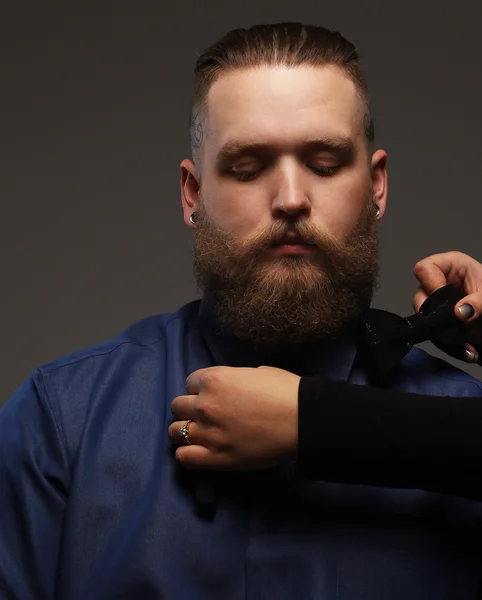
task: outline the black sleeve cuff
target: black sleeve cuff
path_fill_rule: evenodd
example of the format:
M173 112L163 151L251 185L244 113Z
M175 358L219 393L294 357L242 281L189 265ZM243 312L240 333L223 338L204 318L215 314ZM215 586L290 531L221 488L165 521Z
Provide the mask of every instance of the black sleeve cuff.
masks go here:
M299 386L299 430L297 474L302 477L339 482L368 484L390 487L405 487L451 491L456 486L463 494L466 487L472 495L472 488L477 486L476 494L480 494L482 465L482 398L453 398L446 396L430 396L325 380L319 377L302 377Z

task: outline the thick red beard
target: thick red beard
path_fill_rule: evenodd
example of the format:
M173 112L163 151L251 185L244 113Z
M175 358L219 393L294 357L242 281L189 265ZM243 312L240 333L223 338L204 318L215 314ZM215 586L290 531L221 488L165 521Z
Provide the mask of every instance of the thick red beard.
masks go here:
M215 311L221 329L241 339L248 340L259 346L289 345L315 341L340 330L370 304L373 292L378 284L378 222L374 219L371 200L355 228L343 245L330 236L321 234L305 221L291 223L279 220L270 228L243 241L239 241L220 229L208 218L202 205L198 208L198 217L194 240L194 273L198 285ZM314 243L317 247L311 256L268 257L267 249L272 242L288 231L294 231L309 243Z

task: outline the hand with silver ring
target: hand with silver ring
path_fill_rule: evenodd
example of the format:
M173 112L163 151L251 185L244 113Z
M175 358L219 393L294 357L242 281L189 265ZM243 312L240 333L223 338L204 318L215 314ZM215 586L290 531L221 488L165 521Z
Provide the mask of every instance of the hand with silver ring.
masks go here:
M186 379L186 395L177 396L170 406L175 419L168 429L169 438L178 446L175 455L177 460L184 467L223 470L252 469L266 468L295 458L297 453L298 433L298 398L299 376L281 369L270 367L249 368L220 366L201 369L194 372Z

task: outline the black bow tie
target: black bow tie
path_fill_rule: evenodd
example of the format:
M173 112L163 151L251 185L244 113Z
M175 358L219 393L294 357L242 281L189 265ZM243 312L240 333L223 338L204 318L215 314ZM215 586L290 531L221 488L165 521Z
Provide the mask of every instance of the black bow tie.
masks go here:
M390 312L378 309L368 309L361 315L360 355L366 369L371 375L383 375L389 372L410 350L414 344L430 341L437 345L445 345L446 348L463 345L466 341L466 332L464 324L455 316L454 311L455 304L464 296L463 291L450 284L437 290L426 299L417 313L405 318Z

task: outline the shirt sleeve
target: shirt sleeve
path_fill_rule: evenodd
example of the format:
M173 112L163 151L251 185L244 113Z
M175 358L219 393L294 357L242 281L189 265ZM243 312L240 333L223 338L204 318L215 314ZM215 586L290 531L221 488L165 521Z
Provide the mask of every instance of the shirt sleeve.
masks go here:
M0 595L1 599L50 600L55 597L55 581L60 545L62 522L66 504L68 483L68 468L60 431L47 397L41 373L37 370L14 394L0 412Z
M329 481L391 487L429 490L482 501L482 398L435 396L416 394L326 380L319 377L302 377L299 386L299 435L297 465L297 474L302 477Z

